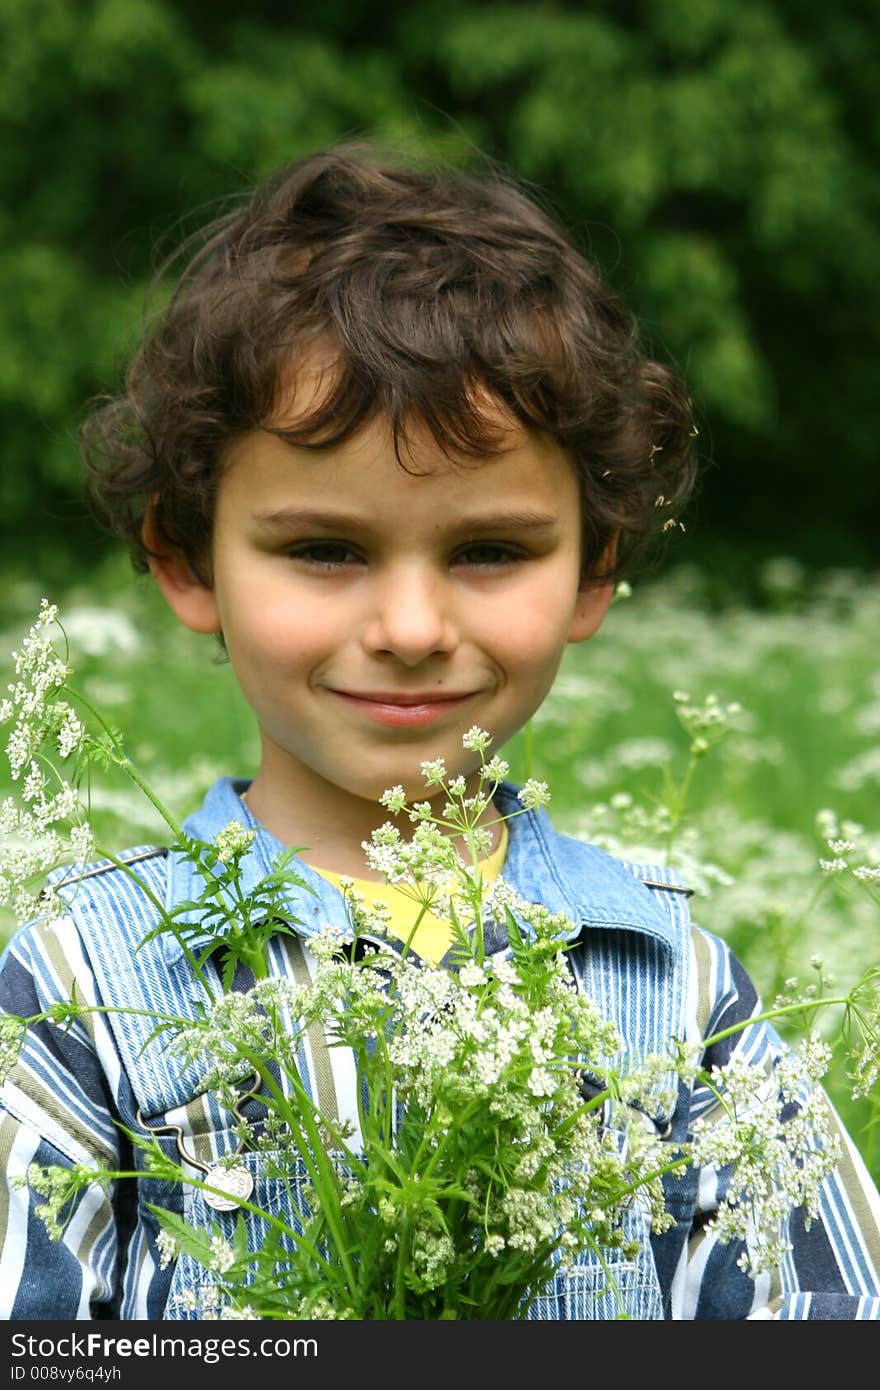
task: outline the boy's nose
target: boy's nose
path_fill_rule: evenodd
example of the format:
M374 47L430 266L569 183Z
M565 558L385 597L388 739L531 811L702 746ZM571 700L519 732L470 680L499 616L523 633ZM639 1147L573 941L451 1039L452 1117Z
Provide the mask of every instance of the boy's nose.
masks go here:
M433 655L448 655L458 644L458 632L444 586L434 578L411 572L387 574L374 593L374 607L364 628L363 639L364 645L371 655L391 654L408 666L416 665Z

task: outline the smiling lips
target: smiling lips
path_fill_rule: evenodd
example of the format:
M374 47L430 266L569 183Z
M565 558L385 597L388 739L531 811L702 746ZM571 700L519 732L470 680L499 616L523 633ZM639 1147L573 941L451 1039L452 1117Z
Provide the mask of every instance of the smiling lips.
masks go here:
M476 692L441 694L434 692L405 693L401 692L379 692L357 693L334 689L330 692L375 722L398 727L412 727L429 724L440 718L472 697Z

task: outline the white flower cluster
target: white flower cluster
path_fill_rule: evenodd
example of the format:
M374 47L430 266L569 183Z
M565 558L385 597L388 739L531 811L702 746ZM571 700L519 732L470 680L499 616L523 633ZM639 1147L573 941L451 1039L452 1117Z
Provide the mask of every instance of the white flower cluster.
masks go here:
M0 1017L0 1084L8 1076L17 1063L25 1037L25 1027L20 1019L10 1015L5 1014Z
M295 1056L296 1041L291 1032L291 1023L301 1015L309 992L287 980L273 977L259 982L249 991L232 991L221 996L189 1025L178 1029L169 1043L169 1053L185 1066L197 1063L205 1067L203 1084L216 1093L220 1102L230 1108L239 1098L240 1082L253 1073L253 1064L246 1059L254 1055L276 1057L288 1061Z
M548 804L551 798L549 788L546 782L528 779L518 793L518 798L524 809L528 811L541 809Z
M504 907L519 905L502 901L508 890L502 879L488 888L483 884L479 861L491 851L496 818L491 800L500 782L509 775L509 764L498 755L485 759L492 739L488 732L474 725L462 738L463 748L480 753L479 788L470 796L467 778L460 775L449 779L443 757L420 763L426 786L442 789L449 798L439 815L430 801L408 804L404 788L398 784L384 791L379 803L396 816L405 813L416 828L408 840L393 822L386 822L362 845L369 867L419 905L453 921L460 929L472 926L479 916L479 904L482 900L484 917L504 922ZM551 798L546 782L528 779L518 793L522 813L541 809ZM362 930L383 931L383 921L372 922L352 893L348 893L354 924Z
M55 1166L46 1167L36 1163L30 1163L25 1173L12 1178L12 1186L38 1194L42 1200L39 1209L39 1215L51 1239L57 1240L61 1238L70 1218L72 1199L82 1188L97 1187L106 1189L112 1181L112 1175L108 1170L79 1163L67 1167Z
M164 1269L176 1259L179 1253L179 1249L176 1239L167 1231L161 1230L156 1239L156 1244L159 1257L159 1269Z
M424 822L417 825L411 839L406 840L400 830L389 821L374 831L370 841L361 844L369 867L380 874L388 884L394 884L419 882L439 892L448 884L450 874L456 875L463 866L463 861L453 841L434 825Z
M17 795L6 797L0 805L0 905L10 905L18 921L27 921L39 912L50 917L61 915L61 906L52 896L42 897L32 889L48 872L66 860L84 864L93 852L93 836L77 789L60 775L54 760L67 760L83 746L86 731L70 705L60 698L69 674L67 664L59 658L52 645L50 629L57 623L57 608L44 599L36 621L13 656L16 679L8 685L9 697L0 702L0 723L13 723L5 747L12 779L18 784Z
M218 858L221 863L229 863L246 853L250 848L254 840L255 830L243 827L239 821L234 820L218 831L215 837Z
M742 705L737 702L722 704L715 693L709 693L705 698L702 705L694 704L689 693L677 689L672 695L679 720L691 738L691 752L697 755L703 754L729 734L735 726L735 722L743 713Z
M711 1072L711 1082L719 1099L718 1106L695 1123L691 1160L704 1169L704 1183L714 1171L721 1200L709 1226L723 1241L742 1241L746 1246L739 1263L754 1275L781 1263L790 1247L785 1232L789 1213L803 1206L807 1226L817 1215L820 1185L840 1159L840 1143L831 1131L827 1103L818 1083L831 1061L827 1045L816 1037L808 1037L798 1049L788 1051L771 1071L739 1059Z
M81 745L84 729L70 705L58 699L58 693L66 683L69 672L67 664L57 654L52 644L50 629L57 623L58 609L44 598L36 621L23 639L19 650L12 654L16 679L8 685L9 697L0 702L0 724L15 720L6 748L12 777L17 780L50 735L55 735L57 754L64 760Z
M816 817L816 829L823 839L831 857L819 859L819 867L823 874L830 876L843 876L848 875L863 887L880 903L880 838L868 835L863 826L853 821L847 820L840 821L835 812L824 808Z
M880 1080L880 964L867 969L848 996L847 1034L849 1042L848 1057L850 1069L851 1093L855 1099L875 1097Z

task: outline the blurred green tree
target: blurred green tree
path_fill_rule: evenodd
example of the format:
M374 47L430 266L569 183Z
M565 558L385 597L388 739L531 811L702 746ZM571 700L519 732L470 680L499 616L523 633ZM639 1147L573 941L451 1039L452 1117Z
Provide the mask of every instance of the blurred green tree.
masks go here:
M705 473L690 544L720 553L784 548L821 563L876 563L880 481L875 440L877 358L880 335L880 204L877 13L871 0L643 0L486 4L473 0L388 1L381 9L351 0L256 0L249 6L180 0L0 0L0 304L0 410L5 456L0 478L5 555L39 566L78 565L101 545L80 501L75 428L89 395L115 386L138 324L144 291L162 248L276 164L352 135L373 135L479 166L483 152L532 182L639 314L649 346L687 372L701 423Z

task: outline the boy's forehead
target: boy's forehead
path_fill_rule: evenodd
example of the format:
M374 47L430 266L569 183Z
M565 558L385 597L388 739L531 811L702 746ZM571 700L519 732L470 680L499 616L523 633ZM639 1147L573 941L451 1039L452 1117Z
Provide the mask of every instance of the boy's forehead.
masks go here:
M356 520L382 530L403 524L414 536L417 525L436 534L446 525L471 528L475 534L504 525L509 529L539 529L556 523L561 516L580 514L577 474L566 451L548 437L520 432L509 448L459 467L427 433L413 440L414 466L396 456L390 422L377 415L340 443L327 448L303 448L268 430L240 436L229 448L218 500L218 518L250 518L268 533L310 525L339 525Z
M330 340L318 339L294 356L289 356L282 361L277 378L273 411L265 423L271 428L294 429L304 424L314 417L329 400L338 381L341 370L340 355Z
M314 340L305 350L285 359L279 371L273 411L264 424L271 429L294 431L308 426L328 406L345 368L341 352L329 337ZM496 453L502 453L522 442L527 432L504 402L480 380L465 382L463 394L471 412L497 441ZM416 407L406 413L405 406L398 443L408 465L417 467L421 444L429 441L432 455L436 450L436 445ZM381 406L377 404L376 411L362 432L381 418ZM392 422L386 416L385 423L390 438L393 434Z

